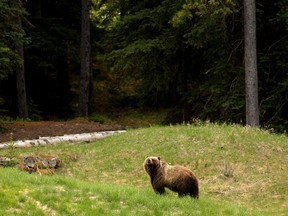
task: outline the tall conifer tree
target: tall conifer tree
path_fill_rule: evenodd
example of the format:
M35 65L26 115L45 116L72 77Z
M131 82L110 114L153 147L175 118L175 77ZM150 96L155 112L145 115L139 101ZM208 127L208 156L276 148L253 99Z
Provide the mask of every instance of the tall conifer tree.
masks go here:
M259 120L258 97L258 85L257 66L257 62L256 39L256 19L255 0L244 0L244 24L245 52L244 56L245 66L245 76L246 110L246 124L250 126L259 126Z
M81 29L81 71L80 92L80 115L84 117L88 117L89 101L89 89L90 80L91 62L91 54L90 33L90 16L91 0L82 0L82 8Z
M19 55L20 61L15 70L16 74L16 82L18 106L18 116L21 118L28 118L28 111L26 95L25 71L24 68L24 59L23 42L23 38L22 21L21 14L15 14L15 25L19 32L19 36L18 41L15 41L15 49L17 54ZM16 11L22 11L22 2L19 0L13 0L13 6L15 7Z

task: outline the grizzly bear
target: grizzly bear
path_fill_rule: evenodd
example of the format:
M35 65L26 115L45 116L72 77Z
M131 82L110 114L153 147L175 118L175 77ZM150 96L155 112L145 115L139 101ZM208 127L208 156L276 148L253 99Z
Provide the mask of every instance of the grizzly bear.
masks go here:
M160 159L160 157L149 156L145 160L143 165L146 171L150 177L151 183L155 193L159 194L163 194L165 191L165 187L166 187L173 191L178 193L178 197L182 197L188 195L189 195L193 198L199 198L199 188L198 181L196 177L191 170L183 166L177 165L173 166L168 164Z

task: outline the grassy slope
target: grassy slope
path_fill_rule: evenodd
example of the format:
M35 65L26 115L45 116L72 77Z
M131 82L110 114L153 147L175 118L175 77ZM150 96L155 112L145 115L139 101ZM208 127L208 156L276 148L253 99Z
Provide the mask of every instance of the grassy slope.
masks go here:
M63 161L63 166L56 176L44 176L32 175L13 169L0 169L1 198L0 203L0 215L22 215L27 211L31 215L92 215L98 212L104 215L136 215L190 215L288 215L287 197L288 191L287 181L288 159L288 137L270 134L259 130L234 126L207 124L200 124L196 126L154 127L134 130L88 144L63 144L55 146L14 150L11 152L17 157L32 154L41 154L58 155ZM143 170L142 163L147 155L156 155L172 164L181 164L191 168L200 180L200 201L192 201L188 198L178 199L176 193L168 192L166 196L158 196L153 193L148 176ZM0 156L11 154L8 150L1 150Z

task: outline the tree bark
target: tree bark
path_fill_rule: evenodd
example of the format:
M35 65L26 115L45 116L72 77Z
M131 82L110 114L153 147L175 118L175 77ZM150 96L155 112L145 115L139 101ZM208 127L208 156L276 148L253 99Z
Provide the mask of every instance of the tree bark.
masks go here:
M246 105L246 125L254 127L259 127L259 119L258 96L258 85L257 66L257 62L256 39L256 17L255 4L255 0L244 0L244 39L245 43L244 48L245 75L245 83Z
M18 113L20 118L28 118L28 111L26 93L25 75L24 66L24 62L22 62L16 69L16 77L17 89L18 107ZM17 48L16 48L19 54L20 58L24 61L24 58L23 45L18 45Z
M17 91L18 109L18 114L20 118L28 118L28 111L26 93L25 73L24 66L24 58L23 43L22 41L15 44L16 53L17 52L18 53L21 60L21 62L17 67L15 73L16 71L16 81ZM16 18L19 29L22 29L22 21L20 16L19 16ZM16 5L19 7L21 7L21 5ZM20 1L19 4L21 4ZM16 4L18 3L17 1Z
M80 115L84 117L88 117L89 103L89 93L90 73L91 67L90 63L91 55L90 34L90 14L91 0L82 0L82 7L81 28L81 71L80 92Z

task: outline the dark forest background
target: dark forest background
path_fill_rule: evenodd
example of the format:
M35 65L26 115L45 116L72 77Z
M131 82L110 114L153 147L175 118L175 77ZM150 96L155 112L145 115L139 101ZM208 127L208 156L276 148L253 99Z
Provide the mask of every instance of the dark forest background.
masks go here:
M243 60L244 51L243 32L243 1L233 0L204 1L198 0L121 0L109 1L93 0L91 15L91 60L94 88L93 106L89 111L90 115L97 113L111 114L125 108L170 110L164 123L176 123L195 119L235 123L243 123L245 119L245 82ZM14 48L19 42L23 43L27 101L29 118L35 120L55 118L62 119L74 118L79 115L81 11L81 0L33 0L22 1L22 4L13 4L16 0L0 0L0 116L17 118L18 114L15 69L22 62ZM257 43L260 121L262 127L275 129L283 132L287 130L288 120L288 9L287 0L260 0L256 2L257 16ZM18 16L22 18L22 27L15 21Z

